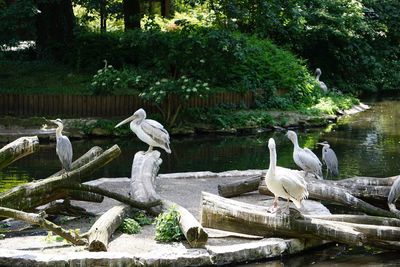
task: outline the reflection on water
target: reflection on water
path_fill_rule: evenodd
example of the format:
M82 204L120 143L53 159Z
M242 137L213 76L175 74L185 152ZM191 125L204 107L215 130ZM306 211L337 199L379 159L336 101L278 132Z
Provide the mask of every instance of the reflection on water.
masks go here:
M329 142L336 153L339 160L340 178L358 175L383 177L400 174L400 162L397 158L400 139L400 134L398 130L400 125L400 101L386 100L374 104L373 109L342 120L337 124L331 125L325 129L313 129L305 131L298 131L300 145L309 147L321 158L321 148L315 144L324 140ZM269 159L267 142L270 137L274 137L277 143L278 165L293 168L297 168L292 159L293 146L285 136L283 132L270 132L254 136L225 136L211 135L193 138L172 138L172 154L162 153L163 164L161 166L160 173L210 170L215 172L236 169L241 170L267 168ZM0 173L0 191L10 187L14 183L34 179L44 178L60 169L60 164L55 153L55 143L41 144L40 151L14 163ZM130 138L113 140L107 139L73 141L74 159L81 155L95 145L106 149L117 143L122 149L122 155L94 175L98 177L114 177L129 176L134 153L140 150L146 150L147 146L141 142L132 134Z
M400 101L386 100L374 103L372 109L342 120L337 124L331 125L324 129L313 129L305 131L298 131L300 146L306 145L321 158L321 147L317 147L316 143L326 140L330 143L337 155L339 162L340 178L349 177L358 175L384 177L400 174L400 161L398 161L400 136ZM161 166L160 173L210 170L215 172L235 169L242 170L267 168L269 161L267 142L270 137L274 137L277 145L278 165L293 168L297 168L292 159L293 146L285 136L283 132L270 132L255 136L207 136L192 138L177 138L173 137L171 146L173 153L169 155L162 151L163 164ZM254 264L254 266L359 266L396 266L400 265L397 255L392 253L374 254L363 249L354 251L348 249L344 246L339 246L317 251L309 252L304 256L291 257L280 260ZM55 153L55 143L41 144L39 151L14 163L0 172L0 192L29 180L45 178L60 169L60 164ZM106 149L117 143L122 150L122 155L93 175L97 177L125 177L130 176L130 170L134 153L140 150L147 150L147 146L141 142L132 134L131 138L110 140L109 139L95 140L73 141L74 160L92 147L96 145Z

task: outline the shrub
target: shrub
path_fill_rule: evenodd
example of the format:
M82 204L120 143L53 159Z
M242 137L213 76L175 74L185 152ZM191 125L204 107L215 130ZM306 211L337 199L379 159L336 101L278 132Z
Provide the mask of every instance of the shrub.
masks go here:
M130 235L136 234L140 232L141 228L140 224L135 220L131 218L125 218L119 228L121 232L128 234L132 234Z
M162 213L157 217L155 221L156 229L155 238L157 241L166 242L179 241L183 239L183 234L179 226L179 216L180 216L178 212L174 206L171 206L166 212Z

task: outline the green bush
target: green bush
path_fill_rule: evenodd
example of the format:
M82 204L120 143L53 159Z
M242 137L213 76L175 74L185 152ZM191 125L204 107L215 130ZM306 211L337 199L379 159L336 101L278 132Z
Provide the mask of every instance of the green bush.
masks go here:
M131 218L126 218L122 223L119 228L121 232L128 234L132 234L130 235L136 234L140 232L141 228L140 224L135 220Z
M183 239L183 234L179 226L179 216L180 216L178 212L174 206L171 206L166 212L162 213L157 217L155 221L156 229L155 238L157 241L166 242L179 241Z

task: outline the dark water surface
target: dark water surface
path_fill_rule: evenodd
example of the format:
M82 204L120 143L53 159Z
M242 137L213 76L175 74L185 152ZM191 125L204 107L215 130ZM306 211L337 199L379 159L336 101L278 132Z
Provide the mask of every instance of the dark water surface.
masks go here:
M310 147L320 158L322 149L316 143L327 140L336 153L339 161L340 175L339 179L358 175L365 176L385 177L400 174L399 148L400 144L400 101L387 99L370 103L372 107L370 110L342 119L336 124L331 125L323 129L310 129L306 131L298 131L300 145ZM171 141L172 154L162 153L163 164L161 166L160 173L212 170L216 172L236 169L241 170L267 168L269 161L267 142L270 137L274 137L277 145L278 165L291 168L297 168L292 159L293 146L285 136L283 132L270 132L251 136L224 136L212 135L181 138L173 137ZM348 249L344 246L340 246L310 253L306 256L255 264L254 266L354 266L358 265L367 266L400 266L400 255L390 253L378 254L362 249ZM56 155L54 142L40 145L40 151L16 162L0 172L0 192L26 181L44 178L59 170L60 164ZM74 160L95 145L106 149L117 143L122 151L122 155L94 175L98 177L129 177L133 156L139 150L147 150L147 146L141 142L132 134L131 138L119 139L82 140L73 141L74 155Z

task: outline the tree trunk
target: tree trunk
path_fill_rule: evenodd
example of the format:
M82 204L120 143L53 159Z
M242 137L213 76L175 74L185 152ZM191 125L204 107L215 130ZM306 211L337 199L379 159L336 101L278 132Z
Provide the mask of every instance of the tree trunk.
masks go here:
M132 166L131 179L131 196L135 201L144 202L155 202L153 201L161 198L155 190L155 181L160 165L162 162L159 151L155 150L151 152L145 153L141 151L135 154ZM150 213L154 214L158 214L172 206L175 206L180 216L179 225L186 239L191 247L204 247L209 237L200 224L192 214L184 208L177 204L167 200L162 200L162 206L150 209Z
M180 228L189 244L193 248L204 248L208 240L208 234L204 230L200 223L197 220L188 210L181 206L173 202L168 201L163 199L163 206L164 210L165 210L174 205L180 216L179 220L179 224Z
M400 220L396 218L381 217L375 216L361 215L339 214L335 214L331 215L322 215L318 216L314 215L311 216L305 215L305 217L310 218L320 219L332 221L345 222L360 224L370 224L374 225L391 226L400 227Z
M131 198L138 202L146 203L155 201L161 198L155 190L155 180L160 166L162 162L159 151L153 150L152 152L144 153L140 151L135 154L132 166L131 175L130 189L130 194ZM161 212L161 207L155 207L151 209L152 214L157 214Z
M320 184L316 183L308 182L307 187L309 194L309 199L323 200L337 203L342 204L354 210L358 210L370 215L380 216L387 217L396 217L396 215L388 211L374 206L362 200L357 198L352 195L345 189L336 186ZM274 196L268 189L265 185L260 185L259 190L260 194L269 195Z
M132 208L126 205L118 205L110 209L105 213L95 222L86 235L88 239L89 246L88 247L89 251L107 251L108 243L110 238L115 231L120 225L123 221L126 216L131 212Z
M48 56L51 48L51 56L58 58L62 57L64 54L58 54L60 49L64 46L68 45L73 38L74 17L72 4L72 0L61 0L57 1L40 1L37 6L41 12L37 15L37 34L36 47L41 57Z
M51 231L66 239L68 241L75 245L84 245L87 243L83 240L81 236L77 235L65 230L59 226L45 219L45 213L38 214L32 213L28 213L17 210L1 207L0 208L0 217L4 217L13 218L19 220L21 220L34 225L38 225Z
M29 137L23 137L19 138L0 149L0 170L9 165L15 161L32 153L33 153L39 149L39 141L37 136L33 136Z
M100 28L101 32L106 32L107 28L106 22L107 20L106 1L107 0L100 0L100 9L99 14L100 12Z
M400 242L391 242L400 240L400 228L391 226L370 225L333 221L304 217L299 213L294 215L286 216L268 213L266 208L220 197L209 193L203 192L201 216L202 225L206 227L218 229L253 235L267 236L313 238L328 240L354 245L368 244L368 245L387 248L392 243L392 249L400 250Z
M73 184L83 182L92 179L91 174L98 169L104 166L117 157L118 157L121 152L118 146L115 145L90 162L75 170L58 176L36 181L19 186L16 187L6 192L0 194L0 206L21 210L31 210L36 207L61 198L66 198L68 187Z
M79 158L72 162L71 166L71 170L74 170L79 168L88 163L103 153L103 149L97 146L92 147L92 148ZM63 170L61 170L56 173L48 177L53 177L61 175L66 171Z
M123 0L123 4L124 20L125 31L135 29L140 29L141 12L140 9L140 1L138 0Z
M247 178L234 182L228 184L218 185L218 192L220 196L225 197L233 197L238 196L242 194L258 190L258 188L262 178L262 176L253 176L255 177L251 177Z

